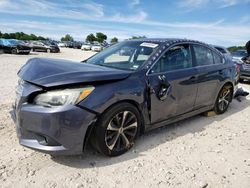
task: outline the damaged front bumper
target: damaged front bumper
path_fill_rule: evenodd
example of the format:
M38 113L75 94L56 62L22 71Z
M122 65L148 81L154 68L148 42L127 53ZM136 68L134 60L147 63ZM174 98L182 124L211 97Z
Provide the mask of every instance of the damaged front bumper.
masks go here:
M46 107L33 104L28 102L28 98L35 92L41 90L41 88L25 82L20 84L17 89L17 97L16 102L11 113L12 119L14 120L16 127L16 131L19 139L19 143L24 146L47 153L54 154L70 155L73 154L81 154L83 151L85 140L85 138L87 135L88 128L94 124L96 119L96 114L91 112L90 111L74 105L68 105L57 107Z

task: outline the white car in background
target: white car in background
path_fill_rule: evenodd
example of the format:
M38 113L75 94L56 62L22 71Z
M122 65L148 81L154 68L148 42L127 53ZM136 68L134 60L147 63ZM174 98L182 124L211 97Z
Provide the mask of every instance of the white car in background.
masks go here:
M58 47L66 47L65 43L60 42L59 44L58 42Z
M81 46L81 50L91 50L91 44L84 44Z
M99 44L94 44L91 48L92 51L99 52L103 50L103 47Z

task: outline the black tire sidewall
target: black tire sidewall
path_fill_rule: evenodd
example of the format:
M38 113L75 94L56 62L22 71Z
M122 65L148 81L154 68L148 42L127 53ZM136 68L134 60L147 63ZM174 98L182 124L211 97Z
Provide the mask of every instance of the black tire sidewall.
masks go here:
M14 48L11 50L11 54L17 54L17 50L18 49Z
M136 116L138 125L136 134L135 139L140 131L141 124L142 122L141 117L139 112L135 106L129 103L121 103L112 107L105 112L104 113L104 114L100 116L97 121L94 129L94 133L92 136L92 143L95 148L100 152L108 156L117 156L122 154L129 150L134 145L134 141L128 148L126 148L120 151L112 151L106 146L105 137L107 127L112 118L117 114L123 111L129 111L133 113Z

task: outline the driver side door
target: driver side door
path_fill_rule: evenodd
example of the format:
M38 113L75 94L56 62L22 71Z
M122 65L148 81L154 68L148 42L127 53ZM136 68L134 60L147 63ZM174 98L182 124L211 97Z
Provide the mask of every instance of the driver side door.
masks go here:
M197 91L197 72L195 68L194 68L192 55L191 48L189 44L180 44L172 47L168 50L165 53L154 65L148 74L148 80L150 88L150 96L151 124L158 123L173 117L179 115L192 111L194 107Z

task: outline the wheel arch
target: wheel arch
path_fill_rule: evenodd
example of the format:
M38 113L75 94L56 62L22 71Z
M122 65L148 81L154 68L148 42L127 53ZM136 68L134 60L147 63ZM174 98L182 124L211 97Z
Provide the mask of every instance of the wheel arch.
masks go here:
M230 101L231 102L232 102L234 93L234 85L231 81L227 81L223 84L222 85L217 93L217 97L218 95L222 89L224 87L228 85L229 86L232 88L232 95Z
M102 114L104 113L114 106L124 103L128 103L136 107L140 115L142 123L140 129L140 133L143 133L145 130L145 121L142 108L140 104L134 100L130 99L125 99L118 101L112 104L105 109L102 113Z
M107 107L102 113L98 114L95 122L88 126L85 136L83 146L83 150L85 150L87 145L91 138L93 131L94 126L96 126L96 122L97 122L99 117L104 113L106 112L113 107L120 104L124 103L128 103L136 107L140 115L141 120L142 122L140 127L139 134L142 134L145 130L145 122L143 114L142 109L139 103L133 100L129 99L125 99L116 102Z

